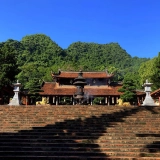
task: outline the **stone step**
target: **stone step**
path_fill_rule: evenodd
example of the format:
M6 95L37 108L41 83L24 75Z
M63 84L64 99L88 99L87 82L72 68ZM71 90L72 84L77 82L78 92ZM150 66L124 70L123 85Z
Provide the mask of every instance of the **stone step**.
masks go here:
M43 130L40 132L32 130L22 130L17 133L0 133L0 137L8 137L12 136L10 137L17 136L44 136L42 135L49 136L67 136L65 135L74 136L100 136L98 137L105 136L116 136L114 137L118 136L118 137L120 136L125 137L129 136L130 137L160 137L160 134L152 133L153 134L145 133L140 134L142 133L135 134L133 131L131 133L117 132L113 133L115 132L105 132L97 130L97 132L90 132L80 131L74 130L76 131L66 130L65 129L63 130L54 131L50 130ZM151 132L148 130L147 130L147 131Z
M67 114L63 113L63 116L61 112L59 116L56 115L60 113L58 113L52 114L54 113L50 114L46 113L47 114L41 115L40 114L41 118L49 119L48 118L44 116L48 115L46 116L54 116L50 118L52 119L57 118L66 118L68 117L72 119L77 118L94 117L92 118L97 117L98 117L102 116L107 118L107 116L110 117L115 117L116 119L116 115L117 115L117 117L123 116L122 118L124 117L129 118L129 116L134 116L132 117L133 121L136 117L139 118L154 118L154 115L152 114L145 113L140 115L135 114L137 113L130 114L124 113L124 115L122 114L117 114L118 113L116 112L110 113L106 112L100 113L101 112L97 113L91 113L93 114L87 113L81 114L73 113L69 113ZM34 116L37 117L34 115L38 113L34 113L33 115L28 115L26 112L23 116L23 113L15 113L17 112L8 114L9 115L13 115L13 117L11 118L11 117L8 119L16 118L21 118L28 117L26 118L30 119ZM160 118L159 113L155 116L155 117ZM7 115L2 115L1 117L5 117L6 119ZM16 115L18 114L22 114L22 116ZM70 117L71 115L75 117ZM29 111L28 113L30 113Z
M45 159L49 157L52 159L107 159L114 159L158 159L160 156L160 123L160 111L159 107L123 107L115 106L113 107L103 106L45 106L11 107L7 106L0 108L0 133L0 155L0 159L4 159L4 156L9 159L14 157L22 159L35 159L36 157Z
M72 141L73 142L68 142L67 144L65 143L64 142L62 143L43 142L40 143L36 142L31 142L33 143L27 142L23 142L19 143L18 141L13 141L15 142L2 142L0 143L1 145L0 147L2 148L6 146L24 147L53 147L53 146L60 147L66 147L66 144L68 148L69 147L91 147L96 148L98 145L98 147L113 148L142 148L146 147L146 144L142 143L144 144L138 143L134 144L130 143L129 144L125 143L121 144L123 143L109 144L111 143L76 143ZM154 143L150 146L157 149L160 145L159 143Z
M21 128L28 127L38 129L38 127L45 127L46 129L55 128L55 129L60 128L65 128L70 127L77 128L77 129L81 127L86 128L90 127L91 128L96 128L109 127L107 128L115 127L115 126L120 128L124 127L128 128L130 127L135 128L142 128L142 127L146 128L146 127L150 128L159 127L160 125L158 121L154 123L153 121L153 123L141 122L137 123L131 122L130 123L126 122L122 123L123 122L113 122L115 123L106 122L102 121L100 126L97 121L97 123L79 123L75 121L76 122L69 123L57 122L53 124L50 126L43 122L27 123L24 124L19 122L15 123L14 122L10 123L5 123L1 124L2 128L17 127L23 127ZM52 126L55 125L55 127Z
M154 153L159 152L159 146L154 146L154 148L138 148L134 147L130 148L114 148L102 147L100 148L96 146L97 147L91 147L93 146L87 147L83 147L85 146L80 147L68 146L68 145L61 147L54 145L52 146L40 146L42 147L38 146L37 147L35 146L18 146L20 147L14 146L0 146L0 152L5 151L5 152L10 151L8 152L13 151L17 151L18 153L18 151L22 152L22 151L26 152L31 151L55 151L53 152L58 151L73 151L77 152L82 151L89 151L100 152L98 151L105 152L124 152L122 153L131 152L139 152L137 153L142 152L148 152L146 153L150 152Z
M94 129L83 129L83 133L87 134L94 133L98 133L103 134L107 133L116 134L134 134L132 133L136 134L140 134L144 135L143 134L147 135L148 133L148 135L155 134L160 134L160 130L152 129L148 129L146 128L145 130L141 129L142 130L137 130L125 129L125 128L120 130L116 129L112 128L114 129L99 130L101 129L98 130ZM68 128L67 130L60 129L54 130L51 129L47 130L45 129L31 130L29 127L28 130L25 130L25 133L29 133L29 132L41 134L42 133L51 133L55 134L56 132L59 133L59 132L66 133L75 133L82 129L80 129L77 131L76 129L70 130L68 132ZM0 129L0 134L3 133L8 134L12 133L17 134L15 133L19 134L17 133L21 130L16 128L12 127L14 128L8 128ZM27 129L26 127L25 129Z
M24 151L0 151L0 156L4 156L2 157L9 156L41 156L67 156L83 156L81 157L88 156L92 156L97 157L95 156L107 157L111 156L119 158L120 157L138 157L152 157L158 158L160 157L160 153L156 153L140 152L142 153L136 152L109 152L111 151L105 152L97 152L93 150L94 151L87 150L89 151L77 151L73 150L71 151Z
M19 131L25 129L26 133L27 133L26 129L27 130L34 133L37 132L54 132L52 133L59 132L66 132L64 133L71 132L77 132L83 130L81 131L86 132L90 130L90 132L99 133L116 133L129 132L134 133L139 131L141 134L141 131L144 131L146 134L147 130L149 135L149 133L152 133L152 131L160 132L160 130L159 126L155 126L151 127L144 126L138 127L134 126L126 127L122 126L124 127L118 126L108 126L110 127L105 126L97 127L93 126L93 127L71 126L66 127L66 128L61 126L53 128L48 128L41 126L40 128L36 127L29 127L25 126L21 127L15 126L10 126L8 127L2 127L0 128L0 132L5 133L5 130L15 130Z
M21 140L26 140L31 139L29 140L41 139L45 139L60 140L58 139L63 140L68 139L72 140L79 139L91 139L108 140L134 140L138 141L141 140L145 141L148 140L146 141L155 140L160 140L160 135L159 137L155 136L157 137L150 136L152 137L144 137L128 136L124 136L123 134L119 136L100 136L86 135L82 136L73 134L60 135L54 134L56 135L14 135L10 136L6 135L0 135L0 142L9 140L18 140L16 139Z
M41 115L38 117L34 115L30 116L26 115L28 114L21 116L23 117L17 115L19 113L15 113L16 115L12 114L3 116L2 114L0 118L3 122L3 119L6 119L7 121L19 119L20 121L27 120L33 120L33 116L34 117L38 120L40 121L43 120L52 120L63 119L61 120L65 119L69 119L71 120L80 119L85 120L85 118L93 118L91 119L101 118L102 114L96 115L97 114L91 115L88 114L84 115L86 114L80 115L75 114L77 113L73 114L71 113L67 115L63 114L63 116L57 116L53 114L50 115L50 114ZM122 115L116 115L116 112L115 115L111 115L107 113L105 115L104 113L102 118L106 120L115 119L115 121L120 119L118 118L120 117L122 117L122 118L121 119L122 120L126 120L137 121L137 119L140 120L145 120L150 119L154 121L154 120L158 119L158 120L160 119L160 115L158 114L157 116L151 115L150 116L146 115L128 115L130 116L124 115L123 117L122 116ZM30 114L30 112L27 113ZM11 116L13 117L10 117Z
M64 118L62 119L55 118L51 120L52 119L48 120L34 120L33 118L31 119L11 119L3 118L2 120L1 118L0 124L3 125L3 124L6 125L27 125L31 124L32 125L40 123L45 125L46 124L54 124L63 123L68 125L68 124L77 122L82 123L89 123L95 125L99 123L101 120L101 123L110 123L110 125L116 125L120 124L125 125L129 124L144 125L155 125L159 123L160 118L155 118L154 120L150 118L143 118L143 120L141 119L133 120L130 119L126 120L125 119L123 120L119 118L120 119L108 118L110 119L100 118L95 119L83 118L85 119L76 118L71 120L71 119Z
M78 136L82 137L85 136L89 136L102 137L106 136L107 137L120 137L124 138L129 137L142 137L142 139L146 137L150 138L151 137L160 138L160 134L152 133L154 134L145 133L147 134L141 133L143 134L138 133L140 134L135 134L134 132L128 133L118 132L120 133L116 132L115 133L113 132L105 132L99 131L91 133L93 132L82 132L78 131L72 132L74 131L68 131L68 132L64 130L56 132L56 131L53 132L49 130L50 131L46 130L45 130L41 132L33 132L29 130L25 131L27 132L11 133L0 133L0 138L11 137L11 138L14 137L22 137L22 138L31 136L32 137L41 137L48 136L46 137L50 136L48 137L57 136L61 137L68 136L74 136L72 137Z
M72 113L68 114L64 114L60 116L59 116L52 114L47 114L47 113L43 115L41 115L39 116L43 119L49 120L50 119L60 119L67 118L74 119L83 118L81 119L86 118L92 117L94 118L102 116L107 119L107 117L113 118L113 117L117 118L115 117L119 117L123 116L126 117L126 119L130 119L129 117L132 116L131 120L135 120L136 118L141 119L145 118L145 119L149 118L153 118L154 121L154 117L159 119L160 117L160 115L158 114L154 116L152 113L152 115L148 115L147 113L139 115L135 114L137 115L132 114L134 115L126 115L128 114L124 115L120 115L122 114L118 115L118 113L116 116L116 112L112 114L108 114L108 112L105 113L101 113L97 114L96 113L90 114L87 113L82 115L80 114ZM12 117L8 117L8 115L1 115L0 119L6 118L10 120L13 119L17 119L17 118L21 119L22 118L26 118L31 120L34 117L38 117L34 115L35 113L33 115L28 116L28 114L23 115L23 113L18 113L14 112L16 113L12 113L8 114L13 116ZM22 116L16 115L18 114L22 114ZM51 118L46 117L46 115L50 117ZM121 118L124 119L123 117ZM30 113L29 111L28 113ZM56 114L58 114L57 112Z
M12 138L14 139L3 139L0 141L0 145L1 145L7 142L11 142L12 143L17 142L21 143L23 142L28 143L26 142L35 143L33 142L40 143L47 143L45 142L50 143L73 143L73 142L77 143L81 143L86 144L86 143L90 144L97 143L103 143L118 144L116 143L121 144L128 144L128 143L133 145L136 144L148 144L152 143L152 144L156 143L160 143L160 140L154 139L155 140L151 139L142 140L130 139L125 139L127 140L119 139L121 140L117 139L90 139L92 138L83 139L71 138L73 139L68 138L64 139L66 138L60 139L47 139L43 138L33 139L30 138L26 139Z
M47 159L50 160L71 160L69 159L74 160L160 160L160 158L152 157L154 158L150 157L143 157L139 158L135 157L124 157L126 156L120 157L121 156L117 157L113 157L112 155L112 158L107 156L106 157L104 156L57 156L59 157L55 156L47 156ZM46 160L46 156L29 156L25 155L27 156L16 156L16 160L23 160L21 159L26 160ZM0 159L3 160L10 160L12 157L14 160L15 156L14 157L10 156L4 156L6 157L0 156Z
M64 128L73 129L81 129L79 128L84 129L88 128L91 129L103 129L103 130L108 128L109 129L113 129L115 126L118 130L118 128L123 129L124 129L125 126L125 129L130 129L128 128L133 129L131 128L136 129L134 128L141 129L141 131L144 127L144 129L148 128L148 129L152 128L155 129L160 130L159 128L156 128L160 126L159 124L148 125L142 124L141 125L127 124L120 125L116 124L112 125L111 123L111 125L107 123L105 124L103 124L103 121L101 125L88 124L86 125L76 124L76 121L74 125L74 123L69 125L61 124L55 124L55 126L50 126L50 127L43 124L37 123L37 125L36 127L36 123L32 124L24 125L18 125L12 124L8 125L2 124L5 125L0 128L2 130L4 128L10 128L12 127L20 129L23 128L21 129L28 127L26 128L30 127L32 129L41 129L43 127L46 129L66 129Z

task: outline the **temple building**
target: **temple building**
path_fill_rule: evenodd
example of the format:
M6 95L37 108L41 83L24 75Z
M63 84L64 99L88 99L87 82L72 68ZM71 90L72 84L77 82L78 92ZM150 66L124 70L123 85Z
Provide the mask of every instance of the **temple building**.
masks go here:
M88 105L98 104L101 105L116 105L121 94L124 94L120 92L118 92L118 89L122 87L122 83L114 82L113 77L114 79L114 74L110 74L106 71L96 72L85 72L63 71L59 70L58 73L51 73L52 79L53 77L53 82L43 82L41 88L42 92L39 93L39 95L42 99L43 100L38 102L41 104L60 105L76 105L80 103L78 99L78 97L83 97L81 100L81 104ZM13 97L13 87L9 88L2 88L0 96L0 104L7 104L10 102L10 98ZM28 92L23 90L20 94L21 104L26 105L35 105L35 101L34 103L32 97ZM141 91L136 91L137 97L137 102L134 104L138 104L142 103L145 97L145 92ZM152 96L157 98L160 92L158 90L150 94ZM79 74L81 74L80 78Z
M151 96L154 100L156 104L157 102L159 106L160 104L160 88L152 92L151 91Z
M84 77L86 81L86 85L84 87L84 93L86 97L86 101L83 103L87 104L86 103L91 105L93 104L93 100L97 97L101 97L102 101L99 102L105 104L109 105L113 105L117 103L117 99L119 98L121 93L117 90L122 86L119 84L114 84L112 81L114 75L112 74L108 74L107 70L102 72L83 72L83 77ZM76 86L73 85L74 81L74 79L78 77L78 72L72 72L60 71L56 74L57 73L52 73L53 81L55 82L45 82L42 86L42 90L45 92L41 92L40 95L49 97L49 103L55 105L61 104L65 102L67 98L67 100L69 104L76 104L75 100L74 99L74 95L76 91Z

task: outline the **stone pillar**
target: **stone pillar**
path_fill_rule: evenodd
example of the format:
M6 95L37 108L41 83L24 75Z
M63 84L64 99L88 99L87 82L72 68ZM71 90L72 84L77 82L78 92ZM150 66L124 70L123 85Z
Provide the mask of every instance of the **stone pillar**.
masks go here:
M73 105L75 105L75 100L76 99L72 98Z
M93 98L91 98L91 105L93 105Z
M110 96L108 96L108 107L110 104Z
M60 104L62 97L58 97L58 104Z
M117 100L115 96L114 99L114 106L117 102Z
M28 96L26 96L26 105L28 105Z
M71 97L72 105L75 105L75 101L74 97Z
M109 104L112 105L112 96L109 96Z
M56 105L58 105L58 103L59 97L57 96L55 97Z
M88 95L86 100L87 104L89 104L89 99Z
M55 103L55 96L53 96L53 102L51 103Z
M118 103L118 99L120 98L116 97L116 106Z
M105 104L109 103L108 102L108 100L106 96L105 98Z
M112 99L112 106L115 102L115 97L112 97L111 101Z

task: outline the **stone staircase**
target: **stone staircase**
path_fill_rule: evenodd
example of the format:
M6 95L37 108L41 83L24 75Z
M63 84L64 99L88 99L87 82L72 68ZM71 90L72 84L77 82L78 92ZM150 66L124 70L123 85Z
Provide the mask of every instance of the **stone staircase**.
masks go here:
M119 160L117 159L128 160L137 160L141 159L150 160L156 160L160 159L160 107L149 107L140 106L142 107L133 106L129 107L109 106L67 106L0 106L0 160L13 159L17 160L48 159L79 159L83 160L94 159Z

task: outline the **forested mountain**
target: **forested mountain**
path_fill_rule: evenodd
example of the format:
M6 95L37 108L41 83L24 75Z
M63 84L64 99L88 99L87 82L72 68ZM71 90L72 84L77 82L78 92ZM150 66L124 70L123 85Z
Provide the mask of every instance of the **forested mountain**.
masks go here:
M14 64L13 73L11 80L12 82L14 78L18 79L24 86L26 88L31 85L33 79L39 79L39 82L43 81L52 81L50 74L51 71L57 72L58 69L65 70L70 70L77 71L81 69L84 71L102 71L107 69L110 72L114 72L116 76L116 80L122 80L125 75L129 73L133 73L138 75L138 71L142 63L150 60L146 58L131 57L123 48L122 50L121 46L117 43L101 44L94 43L76 42L71 44L67 49L63 49L57 44L53 41L47 36L43 34L35 34L33 35L28 35L23 37L21 41L9 40L0 44L0 56L2 57L7 54L5 53L9 53L14 57L12 62L10 63ZM1 72L5 72L4 65L0 65ZM0 77L0 82L3 79ZM2 58L0 59L2 62Z
M60 47L48 37L42 34L38 34L36 35L26 36L22 38L23 39L19 42L24 46L24 51L22 56L21 54L21 61L24 61L25 63L32 62L36 62L38 66L43 66L45 67L50 66L60 61L64 57L64 53L65 53L61 47Z
M118 43L103 44L89 43L76 42L76 43L71 44L67 49L66 51L69 61L75 63L75 67L79 68L79 66L82 66L84 70L103 70L109 66L111 66L110 65L120 69L124 69L131 66L131 57L130 55L126 53L126 51L122 49Z
M138 70L143 61L144 63L150 59L144 58L132 57L123 49L121 47L118 43L101 44L77 42L72 44L66 49L67 60L69 64L73 64L75 70L77 70L80 68L85 71L93 71L91 70L97 71L101 71L106 69L110 72L114 72L117 76L118 74L117 80L122 80L125 75L129 72L133 72L134 74L138 74Z

